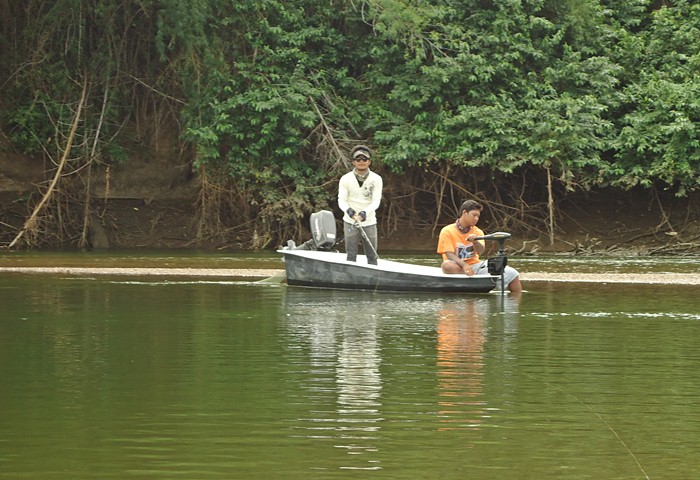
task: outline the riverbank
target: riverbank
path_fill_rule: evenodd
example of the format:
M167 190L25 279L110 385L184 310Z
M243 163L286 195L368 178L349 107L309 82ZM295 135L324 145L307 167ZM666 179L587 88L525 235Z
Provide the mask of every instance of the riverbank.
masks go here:
M236 269L170 268L126 268L116 267L112 268L94 267L0 267L0 273L45 274L75 276L148 276L164 277L235 278L263 279L274 278L283 281L285 272L281 269ZM521 281L526 282L558 282L581 283L612 283L645 284L700 285L700 276L696 273L595 273L561 273L539 272L526 272L521 274Z

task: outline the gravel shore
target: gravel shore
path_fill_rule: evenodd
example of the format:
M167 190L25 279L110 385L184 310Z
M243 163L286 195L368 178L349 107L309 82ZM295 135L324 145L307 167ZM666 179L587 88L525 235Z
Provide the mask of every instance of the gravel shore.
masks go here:
M101 275L124 276L152 276L226 278L255 278L282 277L284 270L278 269L212 269L190 268L105 268L83 267L0 267L0 272L35 274L56 274L74 276ZM661 284L700 285L700 275L696 273L689 274L675 273L610 274L558 273L532 272L521 273L521 281L526 282L562 282L595 283Z
M590 283L618 283L641 284L666 284L689 285L700 285L700 274L663 273L623 274L613 274L605 273L601 274L569 273L554 273L528 272L520 274L522 282L567 282Z

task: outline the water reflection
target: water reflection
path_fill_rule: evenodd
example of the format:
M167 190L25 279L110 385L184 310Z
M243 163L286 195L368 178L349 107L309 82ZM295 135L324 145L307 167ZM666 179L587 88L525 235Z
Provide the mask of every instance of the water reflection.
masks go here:
M310 292L289 289L286 299L287 322L293 338L309 347L310 376L308 387L314 400L308 421L309 436L322 440L332 440L334 448L353 456L351 461L343 462L341 469L375 470L380 468L377 460L368 456L377 451L377 434L381 428L381 394L382 390L380 340L377 327L378 317L375 301L357 295L353 297L344 292ZM323 407L329 405L328 394L335 396L333 412Z
M486 323L489 312L489 302L481 300L465 300L461 302L446 303L438 315L437 336L437 355L439 395L438 399L440 420L444 425L440 430L451 429L477 428L485 415L485 402L482 397L483 389L484 346L487 334Z
M285 324L295 352L306 352L311 374L306 384L311 404L308 418L296 419L308 436L323 442L332 442L333 447L350 455L340 469L380 469L380 447L384 430L394 431L398 428L423 429L427 431L467 430L476 429L497 409L488 405L485 396L486 344L492 334L498 344L490 354L501 359L517 331L519 298L508 295L456 296L400 295L314 290L289 288L285 293ZM383 369L394 381L388 396L400 391L405 399L399 406L387 405L383 395L387 387ZM437 388L437 408L418 402L425 392ZM405 426L407 410L424 417L418 424L414 418ZM413 342L396 343L395 338L406 339L406 330L414 337ZM331 403L336 407L331 411L326 407ZM402 409L398 418L396 408Z
M485 346L488 339L493 314L500 314L503 320L503 339L502 348L508 345L508 341L517 330L517 316L520 296L505 295L496 297L473 298L445 301L437 315L437 331L438 401L441 426L439 430L464 430L477 429L496 409L488 407L484 394Z
M510 295L478 296L356 293L229 283L55 278L38 276L0 276L0 477L38 479L146 478L264 478L282 475L290 479L380 475L384 478L456 478L503 479L505 470L529 478L646 478L687 478L700 464L695 447L700 438L697 340L700 336L696 286L538 285L518 300Z
M380 361L379 344L375 318L362 323L346 322L343 329L342 340L339 347L336 380L338 391L338 424L337 428L345 444L337 446L346 449L351 454L376 451L374 432L380 431L380 416L382 381L379 369ZM363 468L377 468L371 466Z

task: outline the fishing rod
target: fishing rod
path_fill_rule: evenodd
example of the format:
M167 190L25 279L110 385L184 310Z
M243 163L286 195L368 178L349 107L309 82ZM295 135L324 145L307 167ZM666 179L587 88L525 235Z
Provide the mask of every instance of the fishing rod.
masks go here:
M370 247L376 258L379 259L378 253L377 252L374 246L367 235L362 226L360 226L359 222L355 220L354 226L359 229L360 232L362 236L365 241Z

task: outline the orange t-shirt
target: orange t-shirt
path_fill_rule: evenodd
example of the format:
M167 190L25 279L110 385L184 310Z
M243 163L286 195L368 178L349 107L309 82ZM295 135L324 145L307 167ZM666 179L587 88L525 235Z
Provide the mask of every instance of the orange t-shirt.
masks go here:
M453 252L461 259L470 265L474 264L479 262L479 255L473 248L473 243L466 240L466 237L471 234L479 236L483 236L484 232L474 225L467 233L461 233L455 224L444 226L440 233L438 242L437 253L442 255L443 259L447 260L446 252Z

